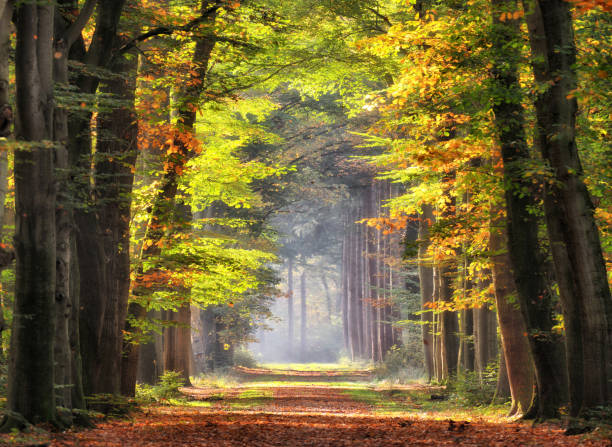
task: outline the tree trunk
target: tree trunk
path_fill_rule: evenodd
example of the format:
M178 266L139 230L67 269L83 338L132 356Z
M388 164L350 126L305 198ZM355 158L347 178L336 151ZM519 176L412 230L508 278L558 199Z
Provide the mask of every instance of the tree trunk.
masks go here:
M508 227L507 231L509 252L518 298L525 323L534 362L537 390L537 397L525 416L544 418L556 416L565 394L559 337L552 331L553 326L551 294L546 282L544 262L538 238L538 218L528 210L537 206L534 198L533 185L523 177L523 164L530 159L525 137L524 120L521 102L522 93L518 80L517 68L521 57L519 50L520 32L517 21L509 18L503 22L499 20L504 8L515 9L516 5L512 2L493 0L493 24L492 43L495 48L492 75L496 87L502 94L494 101L495 123L502 154ZM518 44L509 45L510 41Z
M305 362L306 354L306 348L307 342L306 338L307 330L307 309L306 286L306 273L305 268L302 272L300 280L300 315L301 319L300 336L300 359Z
M121 369L123 338L130 286L130 230L129 226L131 198L135 167L138 150L137 145L138 127L134 108L135 102L136 72L138 59L135 54L116 56L110 68L117 76L103 82L99 91L112 95L114 99L121 101L122 106L114 107L109 112L99 112L97 120L97 142L94 172L96 207L105 260L104 266L105 272L102 293L105 298L104 316L98 352L95 391L100 392L119 394L121 389Z
M164 371L173 371L181 373L185 386L191 386L190 377L191 341L191 309L188 297L184 303L176 312L172 311L166 311L168 315L166 319L175 323L164 330ZM184 291L189 294L189 289Z
M495 314L488 307L484 306L479 308L474 309L474 340L475 362L475 370L479 375L482 381L483 376L486 372L487 366L496 359L496 341Z
M288 262L288 293L287 291L288 299L288 318L287 322L288 326L288 350L289 358L293 357L294 324L294 295L293 272L293 257L289 257Z
M423 341L423 351L425 362L425 371L427 375L427 379L430 383L434 373L434 365L433 350L434 346L433 331L433 313L426 306L427 303L433 302L433 272L432 263L427 253L430 244L429 235L429 227L433 222L433 208L429 205L422 205L422 212L419 216L419 283L421 291L421 338Z
M344 346L346 351L350 353L350 344L348 328L349 324L348 319L348 292L349 282L348 278L349 272L349 255L348 257L349 247L348 218L347 216L344 227L342 253L342 274L341 278L342 284L342 300L341 304L342 320Z
M11 22L13 7L12 1L0 0L0 138L8 138L12 135L13 113L9 103L9 65ZM5 209L4 205L6 197L8 185L8 150L4 147L4 143L0 141L0 236L2 235L2 231L5 219ZM6 328L6 323L4 317L4 303L0 304L0 337L2 337L2 333ZM2 265L7 264L3 268L0 264L0 271L10 263L14 257L14 251L3 256L7 262L2 262ZM0 346L0 357L5 354Z
M511 300L516 293L509 255L507 251L507 239L504 219L499 217L501 208L493 206L491 212L492 217L489 247L492 254L491 262L498 321L501 335L503 358L506 364L506 368L512 401L511 415L518 414L524 414L529 409L534 397L535 378L526 327L518 303Z
M186 146L184 138L178 133L172 145L179 149L174 153L167 156L165 164L166 168L161 181L161 187L156 196L153 203L150 221L145 238L149 244L147 249L143 251L143 260L152 258L159 255L160 251L157 245L165 236L163 229L165 224L171 223L175 202L175 198L178 188L178 179L185 165L193 155L192 149ZM195 130L196 115L197 107L192 106L199 101L203 88L210 57L216 41L211 36L195 38L195 47L192 59L194 67L191 73L191 78L184 90L180 95L180 101L177 105L178 115L177 125L179 133L193 134ZM134 395L135 389L139 351L139 344L124 342L124 351L121 388L123 394ZM132 301L128 308L128 315L136 320L145 318L146 312L145 308L136 301ZM207 16L206 25L210 26L215 23L216 11ZM210 3L206 0L202 0L200 7L202 13L207 9ZM139 330L128 323L125 331L129 333Z
M162 335L154 332L150 335L151 339L141 344L138 368L138 381L144 383L152 385L157 383L164 370ZM161 311L157 310L151 310L147 312L147 320L161 320Z
M459 343L459 327L457 314L455 311L443 310L440 315L440 331L442 354L442 376L447 379L456 374L458 365ZM439 273L438 277L439 285L439 298L441 302L451 302L453 294L453 281L457 272L456 261L448 257L440 262L438 267ZM444 218L449 218L455 212L449 210L455 206L455 199L450 196L450 186L445 186L445 195L447 198L447 204L442 216ZM448 174L443 181L449 183L455 174Z
M49 2L20 4L16 9L17 29L17 43L15 65L17 96L17 137L28 146L15 152L16 220L15 248L16 256L16 272L14 313L9 368L8 407L11 411L19 413L32 423L56 422L54 387L54 359L53 352L55 324L55 268L56 256L55 233L55 187L53 151L45 146L52 140L53 107L53 24L54 8ZM2 429L10 430L15 422L7 419Z
M332 302L328 284L327 279L325 274L321 274L321 281L324 288L326 303L327 316L327 320L331 325L332 313Z
M593 216L594 206L583 180L583 171L575 141L577 102L573 94L577 84L575 71L576 53L570 4L561 0L539 0L529 6L527 20L536 82L546 88L539 88L535 103L539 146L542 156L551 168L552 178L545 185L544 207L554 266L562 303L566 335L566 352L569 371L570 414L576 416L586 409L609 403L612 399L612 301L598 230Z

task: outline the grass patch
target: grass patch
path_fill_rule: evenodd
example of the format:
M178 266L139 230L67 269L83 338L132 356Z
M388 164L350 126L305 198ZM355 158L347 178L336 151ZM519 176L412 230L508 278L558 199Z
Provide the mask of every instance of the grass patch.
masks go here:
M491 421L499 421L504 419L509 409L509 405L487 405L468 407L446 395L444 400L432 399L432 392L427 390L416 390L391 388L364 387L342 391L356 401L362 402L370 406L375 413L389 415L412 415L436 420L457 419L469 420L480 419Z

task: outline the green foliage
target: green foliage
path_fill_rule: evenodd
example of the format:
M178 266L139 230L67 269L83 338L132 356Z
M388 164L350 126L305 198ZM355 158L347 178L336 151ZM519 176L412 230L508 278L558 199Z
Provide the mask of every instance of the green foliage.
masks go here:
M156 402L167 401L168 399L178 397L180 394L179 388L184 386L184 380L180 372L170 371L166 371L160 378L158 384L154 385L140 384L136 384L136 398L141 401L146 402Z
M449 380L446 390L450 393L451 399L455 400L458 404L467 407L489 405L493 402L495 395L497 385L498 367L498 362L491 362L486 368L482 375L477 372L469 371L463 371Z
M386 355L383 362L376 367L375 374L379 379L385 379L400 383L412 381L418 378L422 375L422 356L420 348L415 350L413 346L392 346Z
M244 348L239 348L241 349L236 349L234 353L233 360L235 366L241 366L249 368L253 368L259 365L256 359L250 351Z

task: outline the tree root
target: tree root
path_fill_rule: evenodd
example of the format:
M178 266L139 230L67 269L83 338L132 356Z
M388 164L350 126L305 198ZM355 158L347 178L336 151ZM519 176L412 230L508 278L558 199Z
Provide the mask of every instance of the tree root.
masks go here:
M32 424L26 420L24 416L17 412L7 411L4 416L0 425L0 433L10 433L16 430L21 432L32 428Z

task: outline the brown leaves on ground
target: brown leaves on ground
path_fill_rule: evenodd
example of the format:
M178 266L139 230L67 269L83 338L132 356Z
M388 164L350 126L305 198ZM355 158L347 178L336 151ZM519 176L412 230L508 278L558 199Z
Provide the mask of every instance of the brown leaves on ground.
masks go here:
M513 446L563 446L612 447L612 442L597 435L563 436L563 427L502 422L496 423L478 419L462 420L458 418L450 419L441 414L405 413L389 415L377 413L375 406L351 397L350 387L319 384L308 386L302 384L281 385L275 384L238 386L231 388L196 387L182 389L189 400L182 406L161 405L146 407L128 420L104 421L95 429L54 434L47 445L55 447L86 447L239 446L364 446ZM373 391L370 387L369 392L378 392L377 397L393 400L402 394L398 389ZM403 391L431 392L438 390L421 385L402 387ZM292 375L299 380L311 373L283 371L282 375ZM266 375L270 372L262 370L249 373Z
M107 422L92 430L55 435L52 446L94 446L98 447L127 446L292 446L548 446L611 446L607 441L563 436L562 428L543 425L534 427L524 424L498 424L476 421L429 420L416 418L376 415L366 403L353 401L344 390L327 386L268 387L269 397L247 410L234 410L231 406L248 387L239 387L223 391L222 397L210 400L211 406L206 408L161 406L151 407L134 416L132 420ZM192 388L188 394L204 401L210 398L215 390Z

